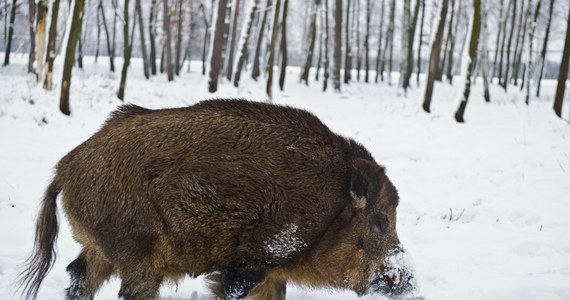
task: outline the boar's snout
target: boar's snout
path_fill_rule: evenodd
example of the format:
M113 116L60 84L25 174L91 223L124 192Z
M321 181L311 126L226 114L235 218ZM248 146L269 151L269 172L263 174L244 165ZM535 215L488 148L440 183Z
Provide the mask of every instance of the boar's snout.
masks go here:
M410 297L416 300L415 296L418 292L416 281L414 275L414 270L409 256L402 247L398 247L398 248L389 252L384 261L383 267L375 274L368 291L369 294L382 294L391 297L402 297L406 298Z

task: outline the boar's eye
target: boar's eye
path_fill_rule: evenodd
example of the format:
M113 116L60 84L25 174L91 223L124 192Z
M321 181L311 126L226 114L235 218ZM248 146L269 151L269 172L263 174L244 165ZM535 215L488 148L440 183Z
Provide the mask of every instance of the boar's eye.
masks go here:
M383 214L377 214L372 216L371 220L371 224L372 230L376 232L377 233L387 233L389 228L389 222L387 216Z

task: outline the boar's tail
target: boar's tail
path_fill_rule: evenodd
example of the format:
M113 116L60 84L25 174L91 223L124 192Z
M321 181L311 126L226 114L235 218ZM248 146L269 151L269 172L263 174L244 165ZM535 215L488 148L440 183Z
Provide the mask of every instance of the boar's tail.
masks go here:
M55 181L50 184L45 193L37 220L36 227L35 240L33 252L25 264L25 269L20 274L18 279L22 290L22 295L24 299L36 299L40 285L54 264L56 256L54 245L58 232L57 204L56 200L60 190Z

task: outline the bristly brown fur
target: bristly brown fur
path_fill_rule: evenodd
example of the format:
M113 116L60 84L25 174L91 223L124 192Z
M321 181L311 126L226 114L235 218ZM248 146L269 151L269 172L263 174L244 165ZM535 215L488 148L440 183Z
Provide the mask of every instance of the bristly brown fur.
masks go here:
M152 110L132 105L123 106L113 113L100 130L61 159L57 166L56 176L46 193L37 226L36 247L26 270L22 274L25 298L34 298L55 257L53 246L57 232L56 203L57 193L62 192L62 205L76 239L83 247L82 253L67 267L72 283L65 293L68 299L92 298L102 283L115 273L121 278L120 296L125 299L155 299L162 282L167 279L210 274L213 292L220 298L242 297L284 299L287 281L314 287L350 288L361 294L367 290L375 274L383 268L384 256L399 244L395 228L398 193L382 169L362 145L333 133L314 115L304 110L241 100L209 100L184 108Z

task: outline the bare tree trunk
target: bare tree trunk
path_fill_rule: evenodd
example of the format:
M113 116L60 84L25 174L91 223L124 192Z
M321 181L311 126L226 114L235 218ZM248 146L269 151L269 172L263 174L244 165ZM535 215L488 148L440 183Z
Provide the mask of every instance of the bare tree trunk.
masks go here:
M72 16L69 36L66 48L63 70L61 89L60 102L59 107L61 112L66 115L70 115L69 100L71 81L72 68L75 60L75 53L77 44L81 33L83 20L84 0L73 0L73 14Z
M109 31L106 20L104 11L103 2L104 1L100 0L98 7L99 10L101 14L102 21L106 35L106 41L109 59L110 59L110 70L114 72L115 68L114 63L114 41L113 44L111 42L112 36L110 32Z
M536 97L540 97L540 91L542 78L543 76L544 68L546 61L547 44L548 44L549 37L553 12L554 0L551 0L550 3L549 13L545 36L543 45L541 53L541 61L540 59L541 64L539 74L537 85L537 88Z
M177 76L181 75L180 74L181 67L182 43L182 36L183 14L183 0L177 0L176 10L177 14L177 33L175 47L175 54L174 65L175 63L174 71Z
M421 68L421 50L423 42L423 29L424 25L425 7L425 0L417 0L421 2L421 11L422 9L421 16L420 27L420 31L418 39L419 43L418 44L417 65L416 82L419 87Z
M443 0L437 29L434 41L433 42L430 55L430 59L426 89L423 105L424 111L430 113L430 108L433 91L434 83L437 71L439 67L440 51L447 12L449 0Z
M324 22L323 18L323 14L321 11L320 16L320 24L319 43L319 49L317 61L315 77L315 81L319 82L319 77L321 65L322 63L322 59L324 32L323 24ZM327 0L326 0L324 1L329 1Z
M211 94L217 91L218 81L219 74L222 66L222 50L224 34L225 19L227 0L219 0L217 7L214 11L214 20L212 20L213 24L215 27L215 33L213 36L213 43L211 53L210 69L209 82L209 87L208 89Z
M516 16L517 4L517 0L513 0L514 5L513 6L512 14L511 25L508 43L507 48L506 59L505 70L505 74L503 78L503 82L502 86L505 90L506 92L509 79L509 72L511 68L511 63L510 59L511 57L511 53L512 39L515 27Z
M563 53L561 61L559 74L558 77L558 82L554 99L554 105L553 107L555 112L558 117L561 117L565 88L566 82L568 75L570 59L570 21L565 22L567 25L565 41ZM568 18L570 18L570 5L569 7Z
M113 22L112 31L110 56L109 57L111 61L110 68L113 73L115 70L115 65L114 65L116 49L116 37L117 17L119 13L118 8L118 0L112 0L111 2L113 6Z
M209 38L210 22L209 22L206 14L204 5L202 3L199 7L203 14L204 28L203 46L202 49L202 75L206 75L206 62L207 50L207 46L209 43Z
M241 77L241 73L249 52L249 46L248 48L249 40L251 35L251 31L257 11L259 3L259 0L254 0L254 2L251 6L247 24L245 25L246 31L242 38L240 42L240 53L237 64L233 82L235 87L239 87L239 82Z
M455 49L455 42L457 38L457 35L459 27L461 13L462 9L462 5L461 0L459 0L457 11L457 16L453 32L454 32L452 37L451 38L448 56L446 75L450 85L452 84L453 80L453 70L454 62L453 58ZM463 51L459 52L462 53Z
M324 70L324 74L323 91L326 91L328 86L329 70L329 36L330 32L329 27L329 0L325 0L325 9L324 13L325 19L325 34L324 32L325 37L324 44L325 44L324 55L324 64L323 68Z
M533 62L533 45L535 36L535 32L540 11L542 1L539 0L536 7L534 15L533 21L530 25L529 34L529 44L528 61L528 65L526 69L526 84L523 79L523 85L526 85L526 89L525 102L528 106L530 98L530 82L535 69ZM533 1L529 0L529 8L532 4Z
M385 44L388 51L384 51L384 55L382 59L381 68L381 82L384 78L383 74L385 69L386 56L388 55L388 84L391 85L392 62L393 50L394 31L395 11L395 0L391 0L390 5L389 24L387 29L386 38ZM446 1L448 0L443 0Z
M46 18L48 11L48 5L47 0L39 0L38 3L36 21L35 27L36 29L36 33L35 37L37 58L37 78L38 82L43 80L44 72L44 68L46 61L46 23Z
M316 34L316 27L317 13L320 6L320 0L315 0L314 4L314 8L311 14L310 35L310 40L306 58L301 75L300 80L305 82L306 85L308 85L309 72L312 65L313 59L313 55L315 46Z
M375 83L378 83L380 74L380 65L382 54L382 47L383 31L384 15L385 1L383 0L381 1L380 16L379 33L378 44L376 60L376 68Z
M362 58L360 38L360 18L361 14L360 7L361 2L360 0L356 0L356 30L357 35L356 38L356 42L357 48L356 52L357 60L357 81L360 81L360 74L362 63Z
M233 72L234 59L234 55L236 40L237 27L239 17L240 5L240 0L234 0L234 5L232 21L231 32L231 39L228 51L229 52L228 56L226 74L227 79L231 81L231 79Z
M167 76L167 81L174 81L174 73L172 59L172 44L171 46L172 41L170 23L170 14L169 16L170 8L167 0L163 0L163 28L166 37L165 42L165 61L166 59L165 65ZM225 6L224 9L225 11Z
M283 91L285 82L286 70L288 62L287 43L287 24L288 0L284 0L283 11L282 23L281 28L282 29L281 34L282 35L281 40L281 56L282 60L280 70L280 75L279 82L280 90Z
M16 8L17 0L13 0L10 15L10 26L8 32L8 39L5 50L5 57L3 66L7 66L10 62L10 57L12 41L14 32L14 28L16 13Z
M152 0L150 5L149 26L148 28L149 32L149 42L150 46L149 59L151 72L152 76L157 74L156 57L156 46L155 42L156 30L156 0Z
M131 45L129 35L129 0L124 0L123 14L123 64L121 72L121 76L119 88L117 96L120 100L124 101L124 95L126 83L128 68L130 64L131 52Z
M497 62L499 51L499 47L500 41L502 36L504 36L504 23L503 18L504 4L504 0L500 0L500 6L498 22L497 29L498 27L498 33L496 41L495 50L494 60L493 65L492 72L490 77L492 82L492 80L497 72L496 73L497 66Z
M419 7L420 5L419 0L416 0L414 8L413 16L411 19L411 24L410 22L409 27L408 42L406 52L407 67L405 71L403 82L404 90L407 90L408 87L410 87L410 79L412 74L413 68L413 48L415 33L416 26L419 13Z
M43 88L47 90L52 90L53 86L53 68L56 52L57 26L60 0L54 0L51 10L51 18L49 31L48 36L48 43L46 53L46 65L47 65Z
M400 59L400 68L399 85L404 89L404 93L406 92L407 86L405 83L406 73L408 69L408 57L407 52L409 48L408 44L410 40L409 36L411 32L410 30L411 16L411 0L404 0L403 3L402 28L402 41Z
M341 90L341 82L340 77L342 54L342 15L343 17L342 8L342 0L335 0L335 28L334 26L335 33L333 55L334 64L333 75L333 84L334 90L339 91ZM368 63L367 68L368 70Z
M466 78L465 87L462 100L458 109L455 115L456 122L464 123L464 114L469 97L470 94L471 82L474 66L476 65L478 42L480 32L481 24L481 0L474 0L474 8L472 24L472 28L469 46L469 62L467 66Z
M267 0L264 13L261 24L259 30L255 53L254 55L253 62L252 72L251 76L255 81L260 75L260 60L261 50L263 39L265 35L265 30L268 14L271 8L271 0Z
M350 40L350 10L351 0L347 0L346 11L345 34L345 54L344 77L344 83L347 84L349 83L351 70L352 66L351 67L352 54ZM358 1L360 0L355 0Z
M443 52L443 58L441 59L436 78L436 80L441 81L443 80L443 75L445 68L445 64L447 61L449 45L453 39L453 27L455 14L455 0L451 0L451 5L450 20L448 24L447 37L445 42L445 46Z
M368 83L369 81L369 74L370 68L369 59L370 61L369 49L370 26L371 14L371 5L370 0L366 0L366 24L364 42L364 56L365 64L364 62L365 72L365 82Z
M149 65L146 46L145 39L145 33L144 29L145 29L143 20L142 11L141 0L136 0L136 3L135 1L137 15L139 26L139 34L140 40L141 52L143 63L143 73L146 79L149 79L150 76L149 71Z
M275 48L277 41L277 37L279 28L279 18L280 12L281 0L276 0L274 9L274 13L272 31L271 40L269 48L269 57L267 66L268 74L268 78L266 88L266 92L268 96L269 102L272 102L273 98L272 90L273 84L273 77L275 57Z
M513 80L513 84L516 86L518 85L519 67L520 62L523 48L524 41L524 37L526 34L526 17L523 21L523 16L525 16L524 9L524 0L520 6L520 12L518 28L517 37L515 45L513 63L513 73L511 76ZM521 44L521 35L523 39ZM527 10L528 12L528 7Z
M28 73L35 73L34 65L36 54L36 46L34 22L36 11L35 13L36 7L35 0L28 0L28 5L29 3L28 10L29 8L28 15L30 39L30 45L28 61ZM36 78L37 80L37 75Z
M514 0L510 0L504 15L503 23L503 27L502 32L503 30L500 54L498 73L498 81L499 85L502 85L503 67L504 50L507 32L507 22L509 14L513 1Z
M489 33L487 21L487 12L484 1L481 5L482 21L483 25L482 42L478 44L480 44L481 68L483 78L484 92L484 97L486 102L490 102L489 79L489 64L488 45Z

